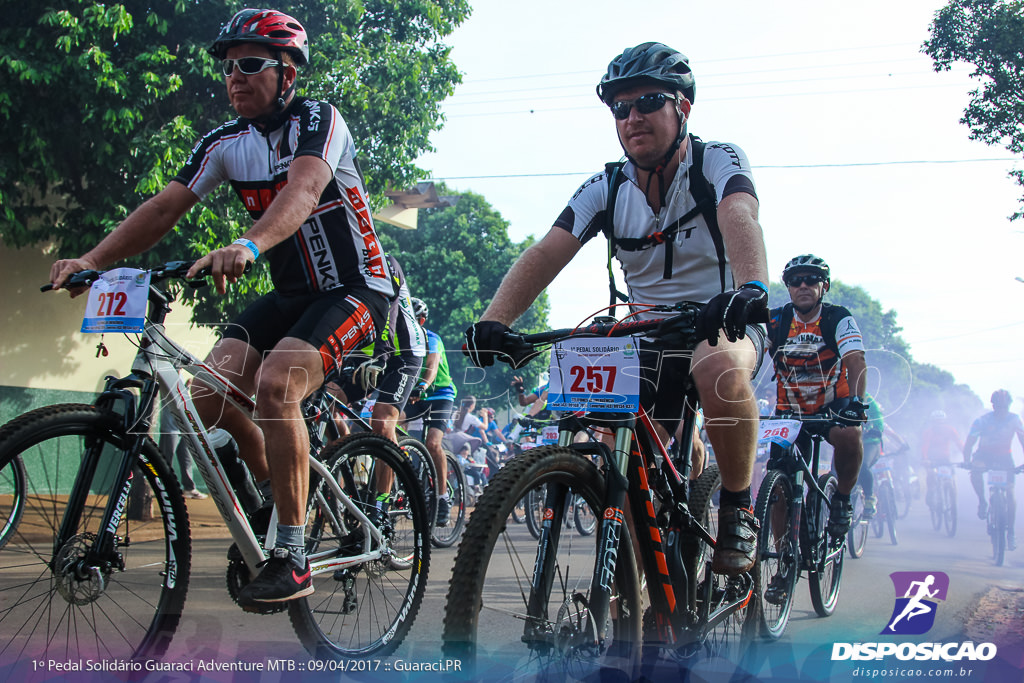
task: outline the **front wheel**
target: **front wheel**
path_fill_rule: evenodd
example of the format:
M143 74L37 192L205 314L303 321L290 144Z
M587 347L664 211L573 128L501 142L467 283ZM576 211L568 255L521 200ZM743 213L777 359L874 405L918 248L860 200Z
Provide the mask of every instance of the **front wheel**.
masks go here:
M950 480L945 482L942 488L942 515L944 528L947 536L951 538L955 536L957 530L958 520L957 495L955 485Z
M825 495L824 499L812 490L808 495L805 513L809 516L813 515L817 521L817 538L808 539L814 548L816 562L813 570L809 572L808 579L812 604L817 614L822 617L830 616L834 611L838 600L845 553L843 547L844 538L834 540L827 531L831 501L837 490L837 481L833 475L827 474L819 478L819 486Z
M311 596L288 602L289 617L301 642L314 657L329 659L385 655L393 651L407 634L422 602L429 567L430 527L421 482L404 452L388 439L372 433L358 433L336 443L326 450L322 459L345 496L340 499L324 481L318 488L320 495L311 512L306 533L317 537L307 539L307 546L317 550L310 555L315 593ZM395 477L390 491L377 492L380 468L389 468ZM382 533L383 541L374 540L371 530L353 511L358 510ZM371 553L371 559L349 565L344 559Z
M619 529L615 570L603 576L597 562L598 537L603 537L606 521L599 525L597 536L583 537L566 531L562 516L575 495L596 511L604 508L605 482L595 464L569 449L548 445L530 450L506 464L489 482L469 522L455 560L445 611L443 639L445 656L464 660L464 675L473 677L475 662L486 662L488 680L520 680L548 676L554 680L577 679L600 675L602 668L625 673L626 681L638 665L642 616L639 581L627 526L608 527ZM544 487L544 497L537 496L543 509L540 534L546 543L542 546L524 526L507 523L516 502ZM593 616L591 587L598 575L607 577L610 597L606 619Z
M144 439L131 486L131 499L142 503L137 509L129 506L113 531L115 546L105 552L95 546L107 504L125 494L114 490L114 468L135 436L123 434L120 418L85 404L69 404L36 409L0 427L0 467L4 472L15 459L23 461L25 478L24 515L0 553L0 628L4 636L0 657L31 653L34 657L67 660L120 660L157 658L165 652L181 618L190 575L191 549L187 510L177 481L152 440ZM83 470L83 462L94 459L99 465L91 472ZM75 494L80 496L76 504L69 504Z
M879 508L883 511L882 518L892 545L898 545L898 536L895 525L898 514L895 489L891 482L884 481L879 484L878 498L879 502Z
M1005 558L1006 538L1005 500L1000 494L996 493L990 498L988 517L988 527L993 549L993 560L996 566L1002 566Z
M793 496L792 484L788 477L778 470L769 470L762 481L757 497L755 514L761 526L758 542L760 569L757 591L759 598L762 635L772 640L779 639L785 630L791 613L799 569L799 551L797 539L791 534L792 516L790 503Z
M851 528L847 535L847 547L851 557L857 559L863 556L865 549L869 531L869 520L864 518L864 503L865 499L862 487L857 484L851 494L851 502L853 506L853 519Z

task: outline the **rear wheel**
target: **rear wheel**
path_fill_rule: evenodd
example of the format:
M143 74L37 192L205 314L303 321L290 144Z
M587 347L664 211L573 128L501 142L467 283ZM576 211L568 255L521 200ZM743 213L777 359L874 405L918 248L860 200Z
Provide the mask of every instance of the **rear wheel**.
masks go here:
M837 490L837 481L833 475L827 474L819 477L819 486L825 494L824 499L813 491L809 492L805 510L806 514L815 516L817 529L816 538L807 539L813 545L816 561L814 570L808 572L808 579L812 604L817 614L822 617L830 616L834 611L838 600L845 553L843 547L844 538L833 539L827 530L831 501Z
M26 475L23 463L20 457L16 456L0 468L0 548L2 548L13 535L24 512L26 497Z
M759 599L762 635L774 640L779 638L785 630L791 613L799 571L799 549L790 532L792 521L790 502L792 498L792 485L788 477L776 470L769 470L762 481L757 497L755 513L761 526L759 538L759 581L756 589Z
M348 499L341 499L323 482L319 488L325 501L314 504L306 533L317 537L307 539L307 548L317 549L309 558L313 568L314 595L287 603L290 619L299 639L311 654L324 660L392 653L410 629L422 601L429 565L429 537L432 520L428 520L421 482L403 451L388 439L375 434L362 433L347 438L326 449L323 457L332 475ZM377 475L380 467L389 467L395 476L386 504L378 505ZM382 534L383 540L375 540L366 524L353 512L358 509ZM372 552L372 559L349 565L344 559Z
M451 547L461 538L466 522L468 495L464 470L453 455L445 450L447 469L445 487L451 506L448 524L443 526L434 525L431 535L431 541L435 547Z
M711 569L712 548L695 536L686 536L682 542L683 562L697 583L697 615L708 618L708 623L718 622L709 628L704 645L706 655L734 663L740 661L748 643L757 633L758 627L755 588L759 583L757 562L749 573L734 577L713 573ZM711 465L704 471L693 485L690 504L691 511L713 539L718 537L718 517L721 477L717 465Z
M116 546L105 552L95 546L114 483L114 469L134 437L122 433L121 418L80 403L41 408L13 420L0 429L0 469L6 471L13 459L20 458L25 468L24 514L0 553L0 620L0 661L30 653L34 657L67 660L119 660L157 658L165 652L178 625L189 583L191 551L187 510L177 481L152 440L144 439L124 512L114 531ZM86 473L82 463L96 455L98 467ZM83 492L81 500L72 506L68 503L76 492Z
M573 509L574 523L579 534L586 536L593 534L597 526L597 518L592 509L584 499L578 497L574 499Z
M487 680L530 680L532 676L554 680L583 679L610 670L630 681L639 659L642 609L638 576L628 529L623 524L618 541L617 563L610 582L611 598L608 618L598 625L591 611L591 585L598 571L596 537L581 537L565 529L562 516L574 495L579 496L593 509L602 509L606 484L594 463L569 449L547 446L532 449L508 463L490 480L470 520L455 560L446 606L443 635L445 656L464 660L464 676L474 677L482 672L472 670L475 662L486 663ZM546 496L540 501L554 505L541 530L550 543L538 570L548 589L532 593L539 544L525 527L507 523L514 505L542 487Z

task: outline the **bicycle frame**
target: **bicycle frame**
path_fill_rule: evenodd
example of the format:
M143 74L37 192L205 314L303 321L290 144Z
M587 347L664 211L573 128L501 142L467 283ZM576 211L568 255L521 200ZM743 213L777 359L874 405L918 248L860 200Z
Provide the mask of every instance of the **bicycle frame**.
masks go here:
M147 464L141 454L142 445L149 433L155 398L159 395L163 409L170 412L203 480L246 564L253 573L265 557L264 549L272 549L276 538L276 508L272 513L264 548L260 545L221 464L186 386L179 373L183 369L251 418L255 409L254 401L211 367L198 359L167 336L164 325L170 299L159 289L151 285L146 323L132 367L132 374L124 378L108 378L106 388L96 401L97 407L114 413L120 407L126 434L135 436L124 449L112 494L105 511L100 533L93 550L99 557L110 556L117 542L113 534L126 510L133 466L139 462ZM368 530L361 555L339 558L333 550L309 555L312 575L330 572L381 557L381 532L345 493L324 464L310 455L310 467L331 490L336 500ZM80 509L101 453L94 447L89 447L74 487L69 512ZM342 528L336 507L328 504L321 488L314 492L316 502L336 528ZM56 553L78 521L65 518L55 543ZM377 543L377 550L370 551L371 543ZM167 581L173 581L173 572L169 571ZM137 398L129 389L140 391Z
M658 437L651 419L642 408L636 413L603 413L589 417L573 415L559 421L559 445L585 454L600 456L605 464L607 488L597 529L598 545L595 575L590 588L588 605L599 643L607 637L605 630L611 605L611 584L614 576L622 527L627 522L623 506L630 492L630 509L642 566L656 619L657 639L682 645L703 641L707 633L750 598L749 590L737 601L721 605L711 613L696 614L697 586L674 549L684 533L695 534L713 548L715 540L690 512L688 505L689 452L696 415L695 391L690 390L683 418L684 430L679 442L686 447L680 458L681 473ZM550 593L554 577L551 566L562 528L561 521L570 502L563 487L549 486L528 607L529 614L540 615ZM656 514L649 472L652 464L660 459L660 466L656 468L676 508L669 510L668 538L663 539ZM614 429L614 448L596 441L586 444L573 443L574 436L594 420ZM541 622L527 621L523 632L526 640L542 639ZM711 604L706 593L704 605Z

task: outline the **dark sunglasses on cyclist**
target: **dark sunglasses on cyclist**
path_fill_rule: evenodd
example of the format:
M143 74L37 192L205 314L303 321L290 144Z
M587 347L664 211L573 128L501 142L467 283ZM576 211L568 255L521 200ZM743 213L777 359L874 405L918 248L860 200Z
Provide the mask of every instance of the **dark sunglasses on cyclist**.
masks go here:
M819 275L796 275L789 278L786 284L791 287L796 288L804 284L810 286L814 286L824 282L824 278Z
M661 109L668 100L676 101L677 97L667 93L650 93L641 96L633 100L624 100L615 102L609 106L615 119L620 120L624 120L628 118L633 107L635 106L640 114L651 114Z
M236 65L243 75L255 75L269 68L281 65L279 60L257 57L245 57L238 59L226 59L222 61L222 69L225 76L231 76L234 70Z

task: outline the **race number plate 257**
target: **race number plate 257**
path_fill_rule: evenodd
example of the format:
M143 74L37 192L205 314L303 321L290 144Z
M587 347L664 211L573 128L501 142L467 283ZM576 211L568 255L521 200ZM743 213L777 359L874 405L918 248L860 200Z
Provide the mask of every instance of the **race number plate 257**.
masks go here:
M557 344L552 350L550 372L549 407L560 410L603 412L636 411L639 406L639 365L636 344L631 337L615 338L576 339Z
M81 332L86 333L101 333L110 332L137 333L143 331L149 289L150 275L148 271L126 268L118 268L103 273L99 279L94 282L90 290Z

